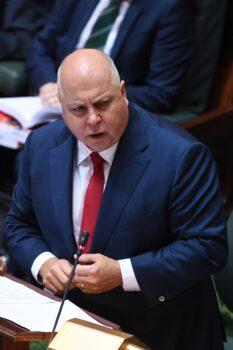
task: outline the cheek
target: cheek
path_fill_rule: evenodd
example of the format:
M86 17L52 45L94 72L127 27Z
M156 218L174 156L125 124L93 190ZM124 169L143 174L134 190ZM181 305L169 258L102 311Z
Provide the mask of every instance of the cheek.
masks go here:
M127 123L127 118L122 115L118 115L118 116L112 119L112 123L109 123L109 128L110 132L109 132L112 137L116 139L121 137L126 127Z
M71 115L67 116L69 117L64 118L64 120L66 124L71 131L76 137L81 139L83 137L85 126L84 121L83 123L82 119L78 119L78 118Z
M113 123L108 125L108 134L112 141L116 141L117 140L121 137L122 133L122 126L118 123L117 123L114 121Z

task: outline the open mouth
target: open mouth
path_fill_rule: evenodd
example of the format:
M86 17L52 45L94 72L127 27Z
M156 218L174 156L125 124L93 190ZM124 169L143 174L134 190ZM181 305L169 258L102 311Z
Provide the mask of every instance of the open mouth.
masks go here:
M90 137L96 139L100 138L104 135L103 131L102 133L99 133L90 135Z

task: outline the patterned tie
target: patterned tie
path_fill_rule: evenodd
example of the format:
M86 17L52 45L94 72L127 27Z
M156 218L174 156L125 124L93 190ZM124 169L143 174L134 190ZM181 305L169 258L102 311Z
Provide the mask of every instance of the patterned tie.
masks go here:
M120 1L118 0L111 0L109 4L103 11L100 15L93 27L92 31L85 45L85 48L93 48L101 50L103 49L109 34L113 25L118 14Z
M93 165L93 173L88 184L84 200L84 204L83 209L81 225L81 233L86 229L89 233L89 238L84 250L85 254L89 252L93 240L94 232L103 195L104 180L103 163L103 159L98 153L94 152L90 155Z

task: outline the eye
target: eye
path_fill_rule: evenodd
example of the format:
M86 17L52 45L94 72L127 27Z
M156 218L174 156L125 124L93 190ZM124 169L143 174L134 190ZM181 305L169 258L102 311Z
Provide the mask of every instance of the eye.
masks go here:
M82 111L86 108L83 106L79 106L74 109L74 110L78 112L81 111Z
M99 101L94 105L98 108L103 108L107 107L107 106L109 102L109 100L102 100L104 101Z
M74 108L72 108L72 113L75 115L79 115L77 116L81 115L85 113L86 107L84 106L77 106Z

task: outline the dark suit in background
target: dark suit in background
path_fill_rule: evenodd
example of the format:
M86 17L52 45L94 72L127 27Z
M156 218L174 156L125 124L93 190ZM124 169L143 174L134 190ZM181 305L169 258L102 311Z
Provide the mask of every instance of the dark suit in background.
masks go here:
M72 301L117 323L126 331L133 333L156 350L223 350L224 332L210 275L223 267L226 261L227 249L225 226L221 206L221 198L214 164L207 148L184 131L175 125L149 113L136 106L130 105L129 123L119 143L114 159L104 193L91 252L103 254L114 259L130 258L141 292L126 292L120 287L101 294L83 294L77 289L71 290L69 297ZM37 256L46 251L50 251L59 258L67 259L72 263L76 247L74 236L72 218L72 179L76 140L62 121L57 121L30 134L24 149L19 177L13 196L12 206L7 220L6 233L10 254L28 277L32 280L31 266Z
M31 40L38 30L42 29L54 2L53 0L13 0L2 0L0 6L0 60L21 60L26 58L27 51Z
M168 112L174 109L184 73L191 55L194 29L193 6L189 0L170 0L166 1L154 0L133 0L121 26L110 55L115 63L122 79L126 81L127 89L127 94L130 100L135 102L147 109L153 111ZM56 71L63 58L74 50L81 33L97 4L99 0L65 0L58 0L49 20L44 29L33 42L31 47L27 65L30 83L33 89L37 91L44 84L51 82L56 82Z

